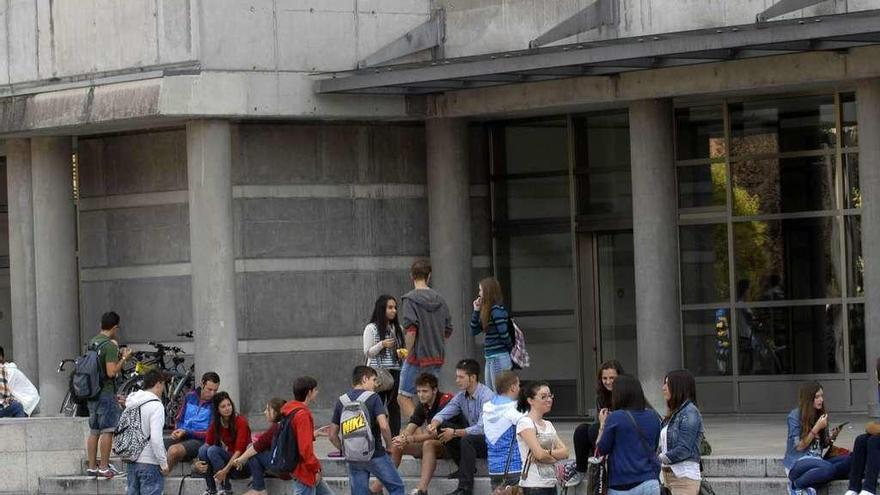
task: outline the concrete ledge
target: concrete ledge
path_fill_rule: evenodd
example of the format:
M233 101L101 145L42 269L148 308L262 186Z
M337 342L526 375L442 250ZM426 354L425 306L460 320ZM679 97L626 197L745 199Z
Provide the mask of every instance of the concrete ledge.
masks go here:
M0 444L0 493L33 494L38 492L40 478L47 476L73 475L80 472L81 460L86 455L85 444L89 431L86 418L41 418L8 419L0 419L0 436L3 440Z

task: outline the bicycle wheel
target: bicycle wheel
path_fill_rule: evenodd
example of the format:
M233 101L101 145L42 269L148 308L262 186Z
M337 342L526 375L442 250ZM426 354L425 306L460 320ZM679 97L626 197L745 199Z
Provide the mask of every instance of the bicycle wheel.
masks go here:
M173 386L174 390L165 389L169 394L165 403L166 417L166 429L174 429L176 419L181 407L183 406L186 395L192 390L192 386L191 379L186 379L186 383L178 384L182 386Z
M119 394L126 396L131 393L143 389L143 376L135 375L126 380L119 388Z

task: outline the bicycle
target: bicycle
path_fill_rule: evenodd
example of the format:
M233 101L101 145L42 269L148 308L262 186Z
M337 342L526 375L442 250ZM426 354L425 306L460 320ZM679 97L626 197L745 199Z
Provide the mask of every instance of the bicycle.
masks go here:
M71 390L72 386L73 375L72 372L69 378L68 390L63 400L59 411L62 416L69 417L88 417L89 415L88 409L86 401L78 401L74 398ZM74 364L76 359L62 359L56 371L58 373L64 372L66 364Z

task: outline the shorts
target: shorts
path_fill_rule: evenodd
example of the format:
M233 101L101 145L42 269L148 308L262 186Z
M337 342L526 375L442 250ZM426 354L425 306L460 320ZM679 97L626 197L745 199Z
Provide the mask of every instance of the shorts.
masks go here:
M185 457L180 461L190 461L196 458L198 455L200 447L204 444L204 441L194 438L177 441L173 440L169 437L164 438L164 445L167 450L172 445L181 445L185 450Z
M91 431L91 435L96 436L103 433L112 433L114 432L120 417L122 409L117 402L115 394L111 392L107 392L102 390L96 399L88 401L89 414L89 426Z
M400 382L398 394L410 398L416 395L416 389L415 382L417 377L423 373L429 373L438 378L442 367L437 365L421 367L405 361L401 369L400 376Z

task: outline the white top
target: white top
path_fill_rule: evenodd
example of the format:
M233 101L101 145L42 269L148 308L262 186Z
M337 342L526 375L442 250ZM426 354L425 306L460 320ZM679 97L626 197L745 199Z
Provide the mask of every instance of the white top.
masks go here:
M686 478L699 481L701 478L700 463L690 460L684 461L668 466L672 469L674 475L678 478ZM666 454L667 450L667 435L668 425L661 428L660 439L660 448L661 454Z
M383 347L377 325L370 323L365 326L363 334L363 350L368 367L380 367L388 369L400 369L399 359L396 359L397 346L387 349ZM393 329L389 329L389 336L394 337Z
M30 417L40 400L39 393L32 383L17 367L15 363L11 362L0 364L7 376L7 386L11 394L22 406L25 413Z
M136 463L152 464L167 468L167 460L165 447L163 441L163 429L165 421L165 409L160 398L150 391L141 390L130 394L126 400L126 408L143 406L140 411L141 415L141 427L144 435L149 437L149 441L137 459Z
M518 420L516 428L518 445L524 468L530 451L529 447L521 435L523 431L530 429L535 430L539 445L545 449L551 449L555 444L558 438L557 433L551 422L545 419L542 426L538 425L527 415ZM533 461L528 471L528 475L520 481L520 486L534 488L556 487L557 482L554 464L547 464Z

